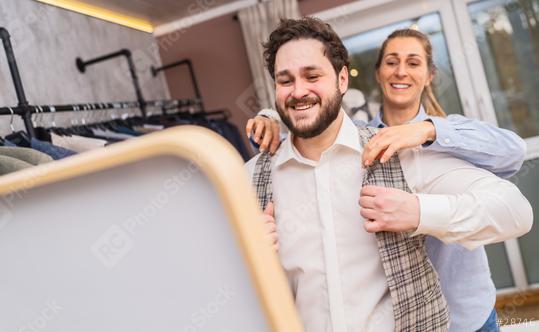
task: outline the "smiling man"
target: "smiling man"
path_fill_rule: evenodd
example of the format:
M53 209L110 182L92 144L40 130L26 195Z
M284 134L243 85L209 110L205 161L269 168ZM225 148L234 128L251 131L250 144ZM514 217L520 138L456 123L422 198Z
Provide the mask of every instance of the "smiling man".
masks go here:
M497 229L495 240L491 234L488 241L500 241L523 234L530 229L532 221L531 206L514 185L468 163L441 153L417 149L403 151L384 164L376 162L366 170L360 165L363 147L377 130L356 127L341 108L341 100L348 87L348 54L341 41L329 25L310 17L297 20L284 20L270 36L265 53L268 70L275 81L276 109L291 133L273 157L266 153L258 155L246 164L263 208L273 202L266 211L274 210L279 244L279 256L295 299L296 305L306 331L447 331L449 323L447 306L441 290L437 275L427 257L424 246L425 234L437 235L442 241L456 242L471 249L487 242L485 234ZM391 220L379 220L376 231L370 228L374 221L362 219L358 202L361 191L368 202L398 218ZM439 228L459 222L465 232L440 232ZM431 227L434 221L424 220L421 216L435 219L437 227Z

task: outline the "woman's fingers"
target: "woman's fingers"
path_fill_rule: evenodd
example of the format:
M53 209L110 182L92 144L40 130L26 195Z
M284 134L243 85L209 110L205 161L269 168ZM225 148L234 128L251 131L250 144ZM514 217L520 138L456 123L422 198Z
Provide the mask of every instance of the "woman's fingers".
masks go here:
M253 139L257 144L260 144L261 142L262 137L265 130L265 128L263 122L259 121L256 121L255 128L254 132Z
M254 119L250 119L247 121L246 128L246 134L248 138L250 138L252 134L253 129L255 125L255 123Z
M280 126L278 122L276 121L272 121L272 126L273 138L270 145L269 151L272 155L276 152L280 145Z
M271 129L269 130L266 129L264 132L264 137L263 135L262 141L259 148L260 152L263 152L268 151L269 148L273 138L273 132Z

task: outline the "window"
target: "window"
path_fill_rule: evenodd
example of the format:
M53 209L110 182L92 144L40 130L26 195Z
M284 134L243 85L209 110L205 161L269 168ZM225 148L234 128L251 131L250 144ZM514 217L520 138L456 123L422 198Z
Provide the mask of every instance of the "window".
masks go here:
M539 135L539 80L538 70L539 66L539 1L528 0L514 1L496 1L489 0L472 2L468 7L475 37L479 49L499 126L512 130L525 138Z

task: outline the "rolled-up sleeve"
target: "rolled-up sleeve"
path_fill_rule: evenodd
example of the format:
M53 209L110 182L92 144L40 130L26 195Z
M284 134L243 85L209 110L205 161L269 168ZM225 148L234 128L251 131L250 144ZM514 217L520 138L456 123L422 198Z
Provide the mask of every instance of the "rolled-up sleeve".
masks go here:
M417 194L420 205L420 221L418 229L412 235L425 234L435 236L445 243L458 243L471 250L483 245L503 241L523 235L531 229L533 220L533 214L531 205L514 184L483 171L470 166L471 167L458 167L441 175L432 183L426 186L426 192Z

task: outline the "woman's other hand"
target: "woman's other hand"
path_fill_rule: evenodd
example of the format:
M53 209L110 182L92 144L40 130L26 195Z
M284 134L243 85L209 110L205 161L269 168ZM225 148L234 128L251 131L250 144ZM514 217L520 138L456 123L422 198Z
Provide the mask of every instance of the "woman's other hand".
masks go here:
M254 118L248 120L246 127L246 133L248 137L252 139L255 143L259 144L259 148L260 152L269 151L271 155L275 154L275 153L280 145L280 126L279 122L273 119L263 116L257 116Z
M364 147L364 151L362 157L362 165L367 166L372 165L373 161L379 159L381 163L385 163L396 153L402 149L415 147L436 139L436 131L433 123L429 121L423 121L415 123L382 128Z

